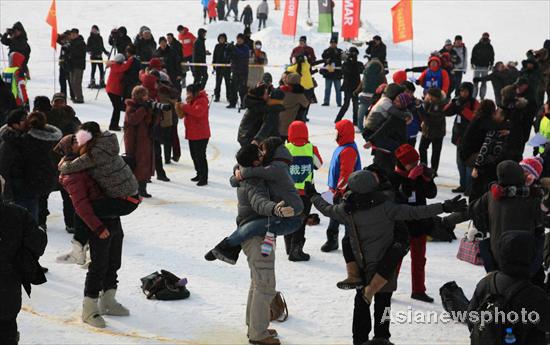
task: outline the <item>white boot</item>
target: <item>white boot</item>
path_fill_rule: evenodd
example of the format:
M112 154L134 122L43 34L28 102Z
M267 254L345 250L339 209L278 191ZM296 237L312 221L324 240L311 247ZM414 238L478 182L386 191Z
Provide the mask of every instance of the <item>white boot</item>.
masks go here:
M79 242L73 239L71 240L72 248L70 252L66 254L57 257L55 262L61 263L74 264L83 265L86 260L86 256L84 248Z
M94 299L89 297L85 297L83 303L82 317L82 321L94 327L101 328L105 328L106 326L105 321L99 313L98 302L98 298Z
M116 289L110 289L100 294L99 303L99 311L101 315L122 316L129 316L130 314L129 310L119 303L115 298L116 293Z

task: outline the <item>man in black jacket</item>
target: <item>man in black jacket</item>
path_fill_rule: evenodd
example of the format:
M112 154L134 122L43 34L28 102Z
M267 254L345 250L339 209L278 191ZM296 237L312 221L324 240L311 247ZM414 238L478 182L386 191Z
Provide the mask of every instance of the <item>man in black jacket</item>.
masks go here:
M86 44L83 37L79 33L79 29L73 28L70 34L69 53L70 83L72 89L74 93L73 103L84 103L82 88L82 83L83 73L85 69L86 61Z
M362 62L358 61L358 56L359 52L356 47L351 47L348 51L346 59L342 66L343 80L342 90L344 93L344 102L334 122L340 121L346 113L349 107L350 103L352 103L353 117L353 122L355 126L357 126L358 108L358 97L355 92L361 84L361 76L365 67Z
M118 53L125 54L127 46L133 44L130 38L127 34L127 30L123 25L117 29L112 30L108 41L109 45L113 46L116 50L115 55L118 51Z
M247 85L249 64L250 50L248 46L245 42L245 34L237 34L237 41L235 45L230 45L231 55L231 73L232 71L231 83L232 93L230 103L227 108L235 108L239 97L241 104L240 109L244 108L244 101L247 91Z
M164 67L168 75L173 86L177 87L181 93L180 81L182 75L181 66L181 60L176 50L169 46L166 37L159 37L159 47L155 52L154 56L162 59ZM180 51L181 54L181 48Z
M87 50L90 55L91 61L91 79L88 88L97 88L98 86L95 82L95 72L98 67L100 76L100 81L99 88L105 88L104 73L104 69L103 62L93 62L103 60L102 59L103 54L109 55L109 52L105 49L102 36L97 25L93 25L91 29L90 35L87 40Z
M472 68L474 71L474 78L482 78L487 76L493 65L494 61L494 50L490 42L489 33L485 32L480 40L474 47L472 51L471 62ZM479 90L479 96L482 101L485 98L486 92L486 81L482 81ZM478 92L478 83L474 83L475 87L473 96L477 98Z
M136 49L136 54L142 62L149 62L153 56L153 55L156 50L157 46L154 38L152 34L150 29L146 26L142 26L139 32L134 41L134 45ZM146 68L147 64L142 65L142 69Z
M26 73L27 67L30 57L31 49L28 43L27 35L25 30L21 22L16 22L12 27L7 29L5 33L1 37L0 42L4 45L8 46L8 56L13 52L19 52L25 56L25 62L22 68Z
M342 106L341 98L342 58L341 60L342 50L337 47L338 42L336 38L331 38L330 43L330 47L325 50L322 54L322 58L324 61L325 65L321 72L321 73L325 79L325 90L323 106L328 106L330 103L330 98L332 86L334 84L338 108Z
M376 58L382 62L384 66L387 74L388 72L388 63L386 59L386 45L382 41L381 37L379 35L375 35L371 41L367 42L366 56L369 61Z
M230 81L231 77L231 67L214 67L216 75L216 84L214 92L215 96L214 102L219 102L222 82L225 81L226 97L229 102L231 98L231 85ZM215 47L213 57L213 64L231 64L231 51L227 42L227 37L225 33L223 33L218 36L218 43Z
M193 63L206 63L206 56L211 54L206 49L205 45L206 35L207 32L203 27L198 30L197 38L194 44L193 53ZM208 79L208 70L206 66L194 66L193 71L194 80L194 84L199 84L202 91L204 89Z
M24 209L15 205L5 203L0 196L0 218L3 222L0 226L0 337L3 345L17 345L19 337L17 329L17 316L21 309L21 287L22 283L19 268L23 263L20 255L23 250L36 258L40 257L44 252L47 241L46 233L39 228L29 213ZM3 193L4 179L0 176L0 195Z

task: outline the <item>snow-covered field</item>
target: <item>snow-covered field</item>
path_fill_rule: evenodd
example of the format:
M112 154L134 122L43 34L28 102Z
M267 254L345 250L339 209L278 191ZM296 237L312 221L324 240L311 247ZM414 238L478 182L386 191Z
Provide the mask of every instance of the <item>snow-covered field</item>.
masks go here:
M241 115L234 111L227 111L223 103L213 104L210 113L213 136L208 149L210 172L209 186L201 189L188 181L194 172L185 141L181 141L183 156L180 162L166 167L171 183L153 181L149 188L154 197L145 201L135 213L123 220L126 235L122 268L120 274L119 298L132 312L128 318L107 318L107 330L96 330L82 324L80 314L85 271L77 266L56 264L55 257L69 248L70 235L64 231L59 194L50 197L49 244L41 263L50 268L47 284L33 288L33 300L26 299L19 320L22 344L242 344L247 342L244 315L249 282L248 269L243 257L235 267L219 262L207 263L202 255L233 229L236 212L235 191L229 187L228 180L237 147L236 134ZM277 288L285 294L290 313L289 321L275 325L284 344L351 344L351 322L354 293L338 290L334 284L344 276L345 268L341 251L327 254L318 250L325 239L327 220L323 218L320 226L308 228L306 250L313 258L308 263L292 263L285 259L282 245L277 250ZM522 60L527 49L540 47L550 35L550 1L421 1L414 2L416 63L430 51L441 47L445 39L461 33L470 50L483 32L490 31L498 60ZM77 26L86 37L90 25L98 24L105 39L112 27L126 25L131 37L141 25L149 25L157 38L183 24L195 32L203 24L199 0L171 1L57 1L59 31ZM457 260L456 255L458 244L429 243L427 254L427 292L437 299L433 305L410 300L410 260L405 258L393 304L394 310L442 311L438 290L446 281L456 280L468 297L484 273L482 269ZM19 20L25 24L33 51L30 62L32 79L29 83L30 96L53 94L54 75L53 52L49 45L49 28L44 21L50 1L0 0L0 30ZM459 324L411 324L391 325L392 339L396 344L469 344L467 327ZM176 302L147 301L139 288L139 278L163 267L189 279L190 299ZM312 142L319 146L322 156L328 161L334 148L333 120L338 108L312 106L309 124ZM363 1L362 18L365 24L360 37L368 38L378 32L387 42L391 41L391 18L389 9L397 1ZM262 40L271 63L285 64L295 41L280 35L281 12L272 12L267 30L254 34L252 38ZM85 90L86 104L74 106L81 120L94 120L107 127L111 109L107 95L103 91L95 101L95 91ZM455 165L455 148L446 137L438 183L440 200L450 197L458 177ZM300 1L299 35L306 34L319 55L328 43L329 34L319 34L306 25L306 1ZM242 28L241 24L226 22L208 25L208 47L212 51L218 33L225 32L234 37ZM397 47L388 45L390 66L406 66L411 55L409 42ZM316 176L317 185L324 187L328 171L324 167ZM341 5L338 0L335 17L338 29ZM312 18L317 18L317 1L312 1ZM362 151L363 163L372 161L367 151ZM323 83L319 78L318 98L322 95ZM459 238L464 232L464 226L455 231ZM209 92L214 88L212 75L208 85ZM269 69L277 78L281 69ZM251 3L255 10L257 1L247 1L240 4ZM88 82L88 68L84 83Z

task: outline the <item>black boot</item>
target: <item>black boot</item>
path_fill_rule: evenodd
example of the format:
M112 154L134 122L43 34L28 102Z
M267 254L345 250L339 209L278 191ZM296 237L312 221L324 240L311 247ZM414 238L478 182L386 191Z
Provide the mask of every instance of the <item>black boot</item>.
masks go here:
M291 251L291 249L292 239L293 235L286 235L284 236L285 246L285 250L287 255L290 255Z
M306 253L303 252L303 248L305 243L305 239L301 240L303 241L291 243L293 244L292 245L291 251L289 257L289 261L297 262L304 261L309 261L310 259L310 255Z
M331 229L327 230L327 240L323 246L321 247L321 251L326 252L330 252L338 249L339 248L338 237L338 230L329 230Z
M146 189L147 185L147 183L145 182L138 182L138 192L141 197L146 198L151 198L152 196L153 195L148 194Z
M241 246L233 246L229 245L226 238L220 242L212 251L212 253L218 260L223 261L230 264L235 265L238 259L241 250Z

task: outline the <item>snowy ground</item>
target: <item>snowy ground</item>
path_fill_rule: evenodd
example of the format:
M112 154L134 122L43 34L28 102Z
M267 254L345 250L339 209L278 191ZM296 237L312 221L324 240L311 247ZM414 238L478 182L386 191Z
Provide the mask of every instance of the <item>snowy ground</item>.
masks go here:
M219 262L207 264L202 255L233 229L236 212L235 192L227 183L237 147L236 132L242 114L226 110L223 104L213 104L210 112L213 137L208 149L210 172L209 187L199 188L187 180L194 175L186 143L182 141L183 158L179 163L166 167L171 183L155 182L149 186L153 197L123 221L125 232L124 264L120 272L120 300L133 312L129 318L107 318L109 328L98 331L82 324L79 318L85 272L80 267L56 264L54 258L69 247L70 236L64 231L59 194L52 194L49 221L49 244L42 262L50 271L47 284L33 288L33 300L25 299L19 322L23 344L246 344L244 314L249 281L247 264L243 259L234 267ZM341 251L325 254L318 250L325 239L327 220L323 218L321 225L307 229L306 251L313 255L308 263L292 263L285 259L282 245L277 250L277 288L285 294L291 315L286 323L275 325L284 344L351 344L351 320L354 293L338 290L334 284L344 276L345 270ZM498 60L522 60L526 49L539 47L550 34L550 1L467 1L416 1L414 6L417 58L441 46L444 40L460 32L471 49L483 30L491 32ZM87 38L87 28L94 24L100 25L105 39L110 28L116 25L127 25L130 36L143 24L149 25L158 39L161 33L174 32L177 24L188 25L195 33L202 23L199 1L57 1L60 30L78 26ZM412 301L410 297L410 259L405 258L393 304L394 310L442 311L438 290L446 281L456 280L470 297L476 283L484 274L482 269L456 260L458 243L451 243L429 243L427 254L427 292L437 299L433 305ZM52 51L49 47L49 30L44 21L50 1L0 0L0 29L20 20L26 25L33 50L30 66L33 79L29 82L30 96L53 94L53 74ZM397 344L467 344L469 340L466 327L459 324L412 324L392 325L392 340ZM139 278L163 267L189 279L190 299L176 302L147 301L139 289ZM329 160L334 147L333 120L338 108L312 106L309 124L312 142L318 146L325 160ZM267 24L274 26L252 37L262 40L271 63L285 64L294 41L280 36L281 13L274 13ZM368 23L362 37L378 33L390 42L391 25L389 11L394 1L363 1L362 16ZM111 109L107 96L103 91L95 101L95 91L85 90L86 104L74 106L81 119L98 121L103 128L107 127ZM438 182L440 200L450 197L458 177L455 165L455 149L446 137ZM318 55L328 42L328 34L319 34L305 24L306 2L300 1L299 35L306 32ZM208 42L211 52L218 33L226 31L232 37L242 29L240 24L220 23L209 25ZM389 46L390 66L407 65L411 45ZM316 176L317 185L324 187L327 175L326 166ZM368 152L362 151L363 163L371 162ZM312 14L317 13L317 1L312 1ZM317 94L321 98L323 83L318 77L320 84ZM464 232L464 226L455 231L459 238ZM335 16L339 25L340 3ZM277 77L281 69L269 69ZM212 76L207 89L214 89Z

